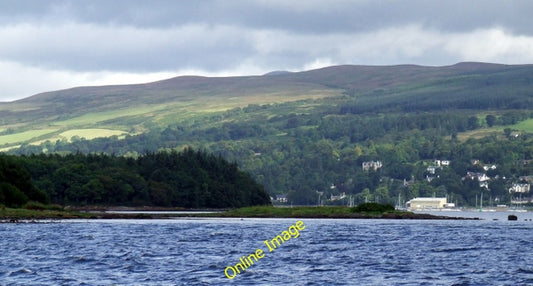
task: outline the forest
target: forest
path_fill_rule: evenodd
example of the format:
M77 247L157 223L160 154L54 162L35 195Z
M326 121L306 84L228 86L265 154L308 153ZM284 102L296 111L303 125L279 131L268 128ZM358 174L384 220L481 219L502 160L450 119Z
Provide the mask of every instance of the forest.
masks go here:
M508 191L513 184L523 182L523 178L533 174L532 165L519 163L533 159L533 137L526 132L521 132L519 137L511 137L513 124L529 120L533 114L526 110L479 111L471 110L453 110L401 113L371 113L362 114L348 112L343 105L331 106L310 101L238 108L183 124L170 125L163 129L156 129L140 135L120 138L85 140L81 138L73 142L48 142L40 146L25 146L16 153L38 159L33 153L42 153L43 148L53 154L100 153L113 154L125 161L143 157L152 152L168 151L196 148L231 161L250 174L274 198L285 194L290 204L312 205L319 203L334 204L347 204L351 195L356 204L368 201L393 204L418 196L444 196L461 206L475 205L478 197L484 192L485 205L510 204L515 195ZM154 170L150 175L142 173L142 184L127 182L121 194L131 205L148 200L153 204L166 205L199 206L206 202L208 206L216 206L215 201L200 196L197 201L192 200L200 191L187 191L185 198L166 193L171 190L155 183L152 178L159 173ZM61 186L61 176L54 178L39 178L37 186L48 193L53 201L63 203L75 202L116 204L115 196L102 199L100 194L89 195L88 189L97 190L103 180L83 180L65 192ZM481 172L484 165L494 165L498 168L487 173L491 178L489 186L481 187L477 180L465 180L466 172ZM500 128L489 136L479 138L461 139L461 135L487 128ZM376 171L364 172L361 167L363 162L376 160L383 162L383 167ZM427 171L435 160L450 160L452 165L437 169L434 175ZM301 105L317 104L314 109L298 112ZM116 175L117 179L135 181L138 177ZM71 171L83 169L84 163L68 167ZM344 193L345 197L337 200L327 200ZM224 206L239 205L243 203L225 203ZM471 160L479 160L479 165L472 165ZM140 191L133 186L143 186ZM188 203L178 204L185 199ZM287 114L287 110L296 111Z
M103 154L92 154L44 155L18 156L0 155L0 204L10 207L19 207L30 201L68 205L105 205L180 207L189 208L232 208L246 206L270 204L270 198L262 186L257 183L250 175L240 170L235 163L230 163L221 157L190 149L179 152L166 152L148 153L135 159Z

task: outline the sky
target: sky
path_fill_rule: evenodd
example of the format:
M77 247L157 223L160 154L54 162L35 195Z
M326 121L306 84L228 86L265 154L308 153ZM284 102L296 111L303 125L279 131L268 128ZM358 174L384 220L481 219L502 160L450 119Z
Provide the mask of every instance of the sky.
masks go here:
M47 91L70 88L76 86L143 83L184 75L222 76L257 75L280 70L299 71L344 64L367 65L413 64L435 66L451 65L463 61L475 61L508 64L533 64L533 1L527 0L326 0L207 0L183 1L167 0L0 0L0 101L11 101Z

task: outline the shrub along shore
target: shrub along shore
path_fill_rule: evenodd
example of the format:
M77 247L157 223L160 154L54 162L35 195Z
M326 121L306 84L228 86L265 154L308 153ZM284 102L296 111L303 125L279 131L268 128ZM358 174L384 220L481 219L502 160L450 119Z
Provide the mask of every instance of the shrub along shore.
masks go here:
M271 218L313 218L352 219L465 219L455 217L439 216L427 214L422 214L405 211L395 210L393 206L373 203L367 203L355 207L331 206L313 207L315 206L297 207L291 207L283 208L267 206L261 206L247 207L229 210L225 212L212 214L206 214L201 216L214 217Z

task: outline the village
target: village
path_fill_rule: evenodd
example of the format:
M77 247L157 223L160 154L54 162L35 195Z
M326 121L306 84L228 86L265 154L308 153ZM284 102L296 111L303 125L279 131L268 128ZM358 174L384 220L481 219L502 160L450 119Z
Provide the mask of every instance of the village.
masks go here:
M495 164L485 164L477 159L471 159L470 163L472 171L467 171L461 179L464 182L468 180L478 183L479 187L482 191L476 197L474 205L465 205L461 206L446 194L445 196L422 196L402 198L399 194L395 207L398 209L403 209L413 211L419 211L423 210L430 211L438 210L447 211L456 211L464 209L476 209L497 210L518 209L523 208L528 204L533 203L533 198L530 192L530 188L533 181L533 175L519 176L516 178L508 178L497 174L498 166ZM337 187L332 183L328 191L316 191L317 195L316 206L329 205L338 205L341 203L351 207L355 205L355 194L349 194L345 191L339 192L335 192ZM423 164L428 165L425 169L425 181L430 183L434 180L439 178L439 171L451 167L451 161L444 159L426 160ZM505 202L498 196L492 197L490 190L491 182L497 180L502 180L506 182L509 199ZM362 162L361 167L364 172L377 172L384 166L381 160ZM289 205L291 203L286 194L281 194L270 198L275 205ZM414 184L415 180L413 176L410 180L403 179L403 187L408 187ZM530 160L519 160L516 164L531 164ZM483 206L483 202L488 200L489 203ZM485 200L482 198L485 192ZM364 202L370 202L366 198Z

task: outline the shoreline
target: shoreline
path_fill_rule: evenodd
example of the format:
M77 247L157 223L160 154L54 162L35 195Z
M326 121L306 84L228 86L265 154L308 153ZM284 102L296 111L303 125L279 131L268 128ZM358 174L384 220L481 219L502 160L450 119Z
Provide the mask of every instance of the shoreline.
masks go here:
M480 220L480 218L474 218L449 216L421 213L416 213L407 211L375 212L353 212L352 209L345 207L304 207L286 208L264 207L248 207L228 210L226 209L195 209L173 208L161 208L143 207L139 208L121 207L93 207L71 208L68 207L63 210L38 210L16 209L0 209L0 223L45 222L50 222L74 219L155 219L194 218L293 218L322 219L326 218L335 219L406 219L411 220L415 219L422 220Z

